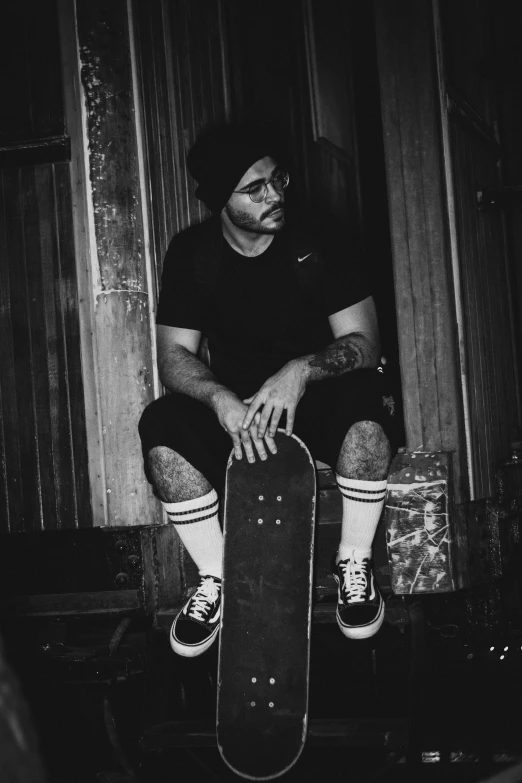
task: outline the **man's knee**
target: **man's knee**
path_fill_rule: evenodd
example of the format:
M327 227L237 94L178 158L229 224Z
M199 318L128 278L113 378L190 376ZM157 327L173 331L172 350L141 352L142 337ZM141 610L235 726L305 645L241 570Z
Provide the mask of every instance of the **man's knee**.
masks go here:
M346 477L365 480L381 480L386 477L391 457L391 449L389 441L381 425L374 421L360 421L353 424L345 437L338 462L338 470Z
M375 451L389 448L389 441L382 427L378 422L372 421L360 421L353 424L350 428L345 439L358 448L367 448Z
M182 456L168 447L162 446L155 446L148 452L148 472L156 494L163 502L180 502L204 495L213 488L201 473Z

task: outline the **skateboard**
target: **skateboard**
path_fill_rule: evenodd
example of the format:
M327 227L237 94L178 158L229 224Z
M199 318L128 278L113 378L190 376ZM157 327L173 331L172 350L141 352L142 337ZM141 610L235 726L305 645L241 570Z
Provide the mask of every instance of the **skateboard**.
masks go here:
M246 459L238 460L231 454L227 469L224 515L224 573L218 669L217 742L221 757L236 774L252 780L268 780L283 774L295 763L303 748L307 729L312 583L316 485L314 463L308 450L300 439L279 429L276 434L277 454L251 464Z

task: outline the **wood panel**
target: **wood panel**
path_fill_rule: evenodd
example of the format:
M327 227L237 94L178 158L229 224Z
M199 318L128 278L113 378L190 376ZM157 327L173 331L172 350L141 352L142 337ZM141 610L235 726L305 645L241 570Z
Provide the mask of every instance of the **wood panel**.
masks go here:
M193 223L201 221L210 214L194 194L195 184L186 168L186 154L203 127L225 121L229 114L229 90L225 49L225 34L222 17L222 3L211 0L196 0L189 3L182 0L164 0L152 4L143 0L136 2L136 24L140 47L142 89L146 132L152 221L153 246L159 278L165 253L172 236Z
M495 30L495 20L498 10L490 0L460 0L456 3L451 0L440 0L440 11L444 34L444 51L448 80L489 124L495 120L495 107L491 81L485 78L486 64L492 53Z
M140 174L140 131L130 32L129 5L123 0L108 3L81 0L76 4L79 63L85 103L85 126L74 126L80 138L75 139L75 146L84 146L86 177L82 183L88 216L88 258L91 287L83 292L92 304L90 316L95 335L92 345L97 376L97 411L99 415L102 447L98 474L106 496L106 506L96 518L96 524L135 525L162 520L162 511L145 477L137 425L142 411L154 397L156 386L149 293L151 283ZM79 114L80 107L72 106L69 115ZM97 430L92 435L93 442L98 434Z
M436 92L433 88L436 81L431 3L426 0L375 0L375 11L389 205L406 435L408 451L455 451L455 480L457 501L465 499L468 492L466 472L462 400L458 377L459 372L453 286L448 245L446 206L442 175L440 116Z
M2 86L2 100L0 106L0 146L14 144L23 141L64 134L64 124L62 100L62 86L60 78L60 55L56 4L55 0L2 0L2 21L0 27L0 82Z
M74 252L71 233L71 193L68 163L5 169L0 172L0 244L3 261L0 280L0 349L2 368L0 391L2 410L1 448L2 458L2 501L1 532L85 526L93 524L87 476L83 392L79 357L78 306Z
M473 463L477 499L493 496L495 492L494 481L495 469L509 456L511 431L518 425L514 356L512 350L511 327L508 303L510 293L505 268L502 216L498 209L479 211L476 201L477 191L486 184L493 185L498 178L497 158L486 155L480 140L452 121L451 126L451 140L458 228L458 239L463 303L466 321L466 350L468 361L469 396Z

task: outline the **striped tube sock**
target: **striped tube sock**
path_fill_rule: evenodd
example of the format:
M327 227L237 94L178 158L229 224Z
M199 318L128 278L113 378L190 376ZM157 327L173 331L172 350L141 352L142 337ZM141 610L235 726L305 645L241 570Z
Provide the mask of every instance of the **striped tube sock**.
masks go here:
M368 481L348 479L336 473L337 482L343 498L343 510L341 540L337 557L337 561L348 559L355 550L355 559L370 558L372 543L384 504L387 483L387 479L380 481Z
M201 575L211 575L222 579L223 538L218 516L219 499L215 490L211 490L207 495L186 501L175 503L163 503L169 519L174 525L184 546L195 563Z

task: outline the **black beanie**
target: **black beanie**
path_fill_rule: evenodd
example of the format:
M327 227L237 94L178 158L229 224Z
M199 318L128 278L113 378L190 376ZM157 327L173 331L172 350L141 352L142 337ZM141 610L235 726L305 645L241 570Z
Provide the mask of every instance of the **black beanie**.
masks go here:
M236 186L248 169L257 161L266 156L277 157L276 143L270 134L256 127L236 124L229 124L215 127L205 131L199 136L189 152L187 159L187 165L190 173L197 182L196 197L205 203L212 212L220 212L227 202Z

